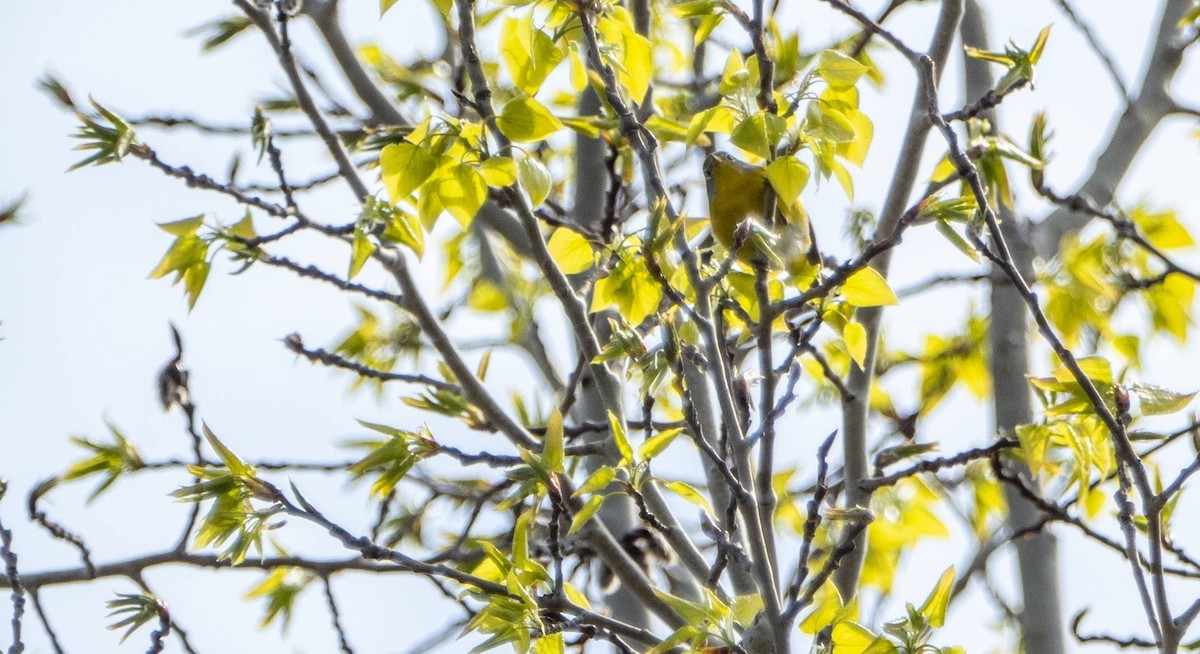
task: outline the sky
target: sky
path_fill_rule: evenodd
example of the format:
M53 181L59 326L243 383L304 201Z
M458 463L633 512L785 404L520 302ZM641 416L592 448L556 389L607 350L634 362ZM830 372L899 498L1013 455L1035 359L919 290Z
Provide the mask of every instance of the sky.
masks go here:
M108 421L134 441L149 460L184 455L188 446L180 415L161 412L152 382L171 352L169 320L183 332L193 391L201 416L246 458L278 458L283 451L305 460L343 460L342 440L362 434L354 419L412 425L425 419L401 405L393 389L382 398L347 392L347 378L296 359L279 341L295 331L311 344L335 344L355 315L354 303L335 291L268 269L231 277L232 265L217 266L194 312L170 283L146 278L170 242L154 224L207 212L228 224L242 215L234 205L166 178L138 162L64 172L84 155L72 151L75 121L36 89L37 78L50 71L76 92L129 115L195 115L220 124L246 124L254 103L283 89L286 81L264 43L251 35L208 57L182 32L233 9L225 2L170 3L136 0L105 4L67 0L51 3L9 3L0 31L0 201L27 195L21 224L0 231L0 476L10 483L10 496L0 502L0 518L14 533L22 571L56 569L77 564L73 551L26 523L22 498L29 488L80 456L69 437L105 438ZM1027 46L1047 23L1055 25L1035 89L1005 101L1002 119L1021 135L1033 111L1047 110L1055 135L1050 184L1065 191L1082 178L1115 117L1116 97L1107 76L1052 1L990 2L994 45L1010 37ZM282 641L277 626L259 630L260 605L240 599L259 574L168 569L147 576L202 651L322 652L337 649L320 592L308 591ZM44 507L90 543L97 562L165 548L177 535L184 511L165 494L184 480L165 473L138 477L87 505L88 483L56 490ZM393 575L379 580L359 575L334 584L351 640L359 652L399 652L450 618L452 609L424 580ZM1124 563L1062 530L1064 605L1070 610L1090 604L1089 622L1123 633L1144 633ZM1127 178L1120 197L1176 207L1192 230L1200 229L1194 192L1197 151L1194 123L1171 119L1160 128ZM135 587L123 579L105 579L91 584L47 590L41 599L67 651L138 651L143 633L119 648L119 635L105 631L104 602ZM864 109L876 121L876 139L866 166L856 177L859 205L878 209L902 133L901 117L910 103L912 79L893 56L881 55L892 76L885 90L863 92ZM380 20L376 2L342 0L347 30L358 41L377 42L398 58L441 49L434 30L420 29L424 11L408 0ZM1087 2L1086 14L1131 86L1144 66L1144 40L1159 3ZM249 142L180 131L146 130L138 134L167 160L221 177L235 151L249 152ZM969 305L984 307L981 294L919 297L888 315L902 342L915 343L924 332L947 333ZM974 592L953 613L943 639L982 653L1002 646L992 609ZM987 441L989 420L979 407L959 393L926 424L930 432L970 447ZM365 488L306 474L293 478L336 517L361 526L370 514ZM914 233L893 265L896 287L925 278L936 264L959 255L930 231ZM1155 343L1145 380L1183 391L1196 390L1197 349ZM920 599L957 551L950 542L928 546L903 570L901 588ZM843 36L849 27L814 0L796 2L805 47ZM917 47L925 44L934 2L902 10L894 29ZM314 197L310 209L336 224L355 214L353 196L335 187ZM796 461L837 424L833 413L814 411L792 448ZM311 555L345 556L315 530L291 523L287 540ZM317 174L330 168L316 148L290 142L283 146L295 169ZM288 251L334 269L345 266L344 253L307 240ZM1200 107L1200 73L1188 62L1175 82L1182 98ZM811 198L813 216L840 215L845 201L831 187ZM329 70L325 52L303 27L295 31L298 47L321 70ZM29 652L50 651L33 617L26 622ZM999 556L992 576L1010 590L1011 557ZM437 436L470 444L473 437L449 426ZM1183 543L1200 538L1195 525L1180 530ZM945 84L958 86L958 66L950 65ZM832 219L820 227L836 237L839 227ZM1046 210L1022 198L1034 217ZM267 182L266 168L249 173ZM444 651L466 651L452 641ZM352 95L334 86L347 104ZM522 365L501 356L500 365Z

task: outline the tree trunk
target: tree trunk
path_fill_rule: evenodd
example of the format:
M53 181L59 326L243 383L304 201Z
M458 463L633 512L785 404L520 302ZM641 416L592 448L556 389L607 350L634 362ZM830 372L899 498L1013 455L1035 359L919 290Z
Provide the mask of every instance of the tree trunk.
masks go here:
M991 279L990 296L991 313L990 340L995 428L1002 434L1033 420L1031 393L1027 381L1029 332L1025 302L1007 277L995 273ZM1024 652L1028 654L1056 654L1064 651L1058 575L1057 540L1052 532L1044 530L1016 542L1023 610L1019 614ZM1033 255L1028 236L1028 221L1008 208L1000 205L1001 230L1016 265L1026 279L1031 279ZM986 21L977 0L968 0L961 30L963 44L988 50ZM981 97L994 85L987 62L965 57L964 73L967 102ZM1038 509L1009 485L1005 489L1009 510L1008 526L1013 533L1028 526L1040 516ZM992 111L985 116L996 130L997 119ZM1017 473L1028 477L1028 470L1021 466Z

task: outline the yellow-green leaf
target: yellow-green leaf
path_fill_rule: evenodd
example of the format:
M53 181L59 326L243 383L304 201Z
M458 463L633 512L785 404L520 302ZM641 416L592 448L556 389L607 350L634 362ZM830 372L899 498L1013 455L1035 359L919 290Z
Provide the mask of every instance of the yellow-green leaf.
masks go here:
M774 149L786 130L786 121L782 117L758 112L739 122L732 130L730 137L732 143L743 150L763 158L769 158L773 153Z
M881 635L876 635L864 627L850 621L841 621L834 626L831 636L833 643L832 654L898 654L898 650L895 645Z
M856 86L857 82L868 69L866 66L838 51L828 49L821 52L814 71L832 87L839 90Z
M481 164L480 171L489 187L500 188L513 185L517 181L518 171L516 162L508 157L492 156Z
M406 199L429 178L436 168L436 162L432 156L419 146L408 142L385 145L380 155L381 178L392 204L395 204Z
M202 431L210 445L232 475L239 477L251 477L255 475L255 468L242 460L217 437L206 424L202 424Z
M497 119L498 128L513 141L522 142L540 141L562 128L562 123L540 103L531 97L513 99L505 105Z
M573 518L568 534L574 534L586 524L595 514L602 505L607 496L600 495L593 495L578 511Z
M644 267L622 260L622 262L611 270L608 275L598 280L595 285L592 306L594 311L616 306L630 324L637 325L657 311L662 298L662 290Z
M706 498L693 487L685 482L681 481L670 481L665 484L666 488L675 493L685 500L705 510L710 515L715 515L714 511Z
M932 591L920 608L921 614L926 617L932 627L939 628L943 626L945 621L945 616L950 600L955 578L955 569L952 565L942 575Z
M549 194L552 184L552 180L548 171L538 160L531 156L524 156L518 163L518 177L522 187L528 195L531 206L535 208L541 205Z
M564 455L565 449L564 440L563 417L556 407L549 416L543 442L543 449L541 459L542 464L549 472L564 472Z
M380 236L390 242L403 244L412 250L420 260L423 256L425 245L424 232L421 222L418 217L397 209L392 212L391 219Z
M637 103L641 103L648 91L652 79L653 71L652 50L649 40L639 34L631 26L624 32L624 54L623 58L624 72L620 77L622 82L629 91L631 99Z
M201 214L193 217L176 221L158 224L159 228L177 237L192 235L196 234L199 229L202 226L205 215Z
M594 255L591 244L584 236L571 229L560 227L555 230L548 241L547 246L552 257L563 272L567 274L575 274L590 269L594 263Z
M648 439L638 449L639 460L648 461L652 459L665 450L682 431L682 428L672 428L663 431Z
M806 185L810 175L808 167L791 156L775 160L768 165L765 172L767 178L770 182L780 202L789 205L795 204Z
M865 358L867 350L867 333L865 327L860 323L852 321L846 324L843 330L843 336L848 352L855 363L861 367Z
M1159 386L1143 383L1131 383L1126 385L1127 390L1138 399L1141 413L1146 416L1159 415L1164 415L1180 411L1186 407L1196 395L1196 392L1184 393L1175 392Z
M869 266L863 268L851 275L841 287L842 294L848 303L857 307L866 307L890 305L895 305L899 303L897 298L881 274Z
M579 590L576 586L568 582L564 582L563 587L564 593L569 601L575 605L590 611L591 606L586 595Z
M616 447L622 458L621 463L622 465L633 462L633 451L629 441L622 422L610 411L608 417L611 431Z
M211 264L206 261L201 261L184 270L183 279L186 293L188 297L188 305L190 311L193 308L202 290L211 269Z
M548 35L533 25L531 12L519 18L510 18L506 19L500 33L500 56L517 88L531 95L536 94L546 79L564 57L563 53Z
M603 466L598 469L575 491L574 496L579 497L602 490L610 484L616 477L616 469L610 466Z
M444 171L436 179L436 193L445 209L464 227L468 226L486 199L487 195L487 185L481 173L469 164L458 164Z
M562 632L556 632L539 638L534 642L531 650L533 654L562 654L565 650Z
M352 245L352 254L347 279L352 279L358 274L365 263L375 250L375 246L365 231L361 229L355 229Z

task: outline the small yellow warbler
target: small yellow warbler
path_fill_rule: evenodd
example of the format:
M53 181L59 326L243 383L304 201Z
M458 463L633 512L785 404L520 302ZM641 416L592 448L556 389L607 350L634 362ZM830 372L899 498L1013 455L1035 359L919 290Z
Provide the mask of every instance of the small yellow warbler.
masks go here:
M734 247L736 229L744 222L753 221L747 239L738 252L738 258L748 263L764 259L773 267L793 267L807 251L811 256L812 241L810 237L808 215L798 201L790 207L785 218L784 207L775 207L776 203L763 167L745 163L724 152L715 152L707 157L704 163L704 173L707 187L710 226L715 239L727 249Z

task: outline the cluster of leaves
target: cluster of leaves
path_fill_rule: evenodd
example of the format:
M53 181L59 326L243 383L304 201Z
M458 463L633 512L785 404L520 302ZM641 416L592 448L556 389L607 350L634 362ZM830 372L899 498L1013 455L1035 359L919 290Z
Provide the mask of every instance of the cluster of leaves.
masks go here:
M158 225L162 230L175 237L169 249L150 274L150 278L161 278L174 273L173 284L183 283L189 309L194 306L208 278L212 265L210 250L214 243L229 249L234 258L243 260L246 266L253 262L258 249L244 244L257 237L250 212L248 210L239 222L227 227L219 226L202 234L206 216L201 215Z
M1045 408L1043 423L1020 426L1015 433L1021 445L1021 458L1034 474L1045 480L1053 479L1063 482L1060 493L1075 487L1076 499L1089 517L1095 517L1106 505L1107 495L1095 491L1096 485L1109 479L1116 466L1111 435L1096 415L1096 411L1080 384L1066 367L1059 367L1051 376L1031 379L1031 383ZM1178 393L1151 384L1123 381L1115 376L1110 361L1101 357L1080 359L1079 364L1092 384L1107 400L1111 411L1128 424L1142 417L1172 414L1184 410L1197 393ZM1166 436L1147 431L1134 431L1129 436L1136 441L1154 441Z
M904 617L884 624L881 633L876 633L858 623L860 609L857 598L844 603L833 584L824 585L817 595L815 608L800 625L802 630L817 637L816 651L831 654L851 653L858 654L916 654L920 653L965 654L965 649L956 646L938 647L929 643L935 631L944 625L956 573L952 566L945 571L919 608L906 602Z
M1114 319L1122 306L1140 304L1149 316L1151 329L1147 336L1165 333L1182 344L1192 323L1190 310L1195 296L1195 282L1179 275L1163 275L1163 265L1143 248L1110 233L1079 233L1062 244L1062 254L1041 272L1041 278L1047 290L1046 314L1069 346L1085 343L1109 343L1119 355L1138 367L1145 339L1140 334L1118 330L1121 320ZM1174 211L1154 211L1144 207L1137 207L1129 212L1128 217L1155 247L1166 252L1193 247L1195 242ZM1158 280L1142 289L1144 280Z
M277 503L280 493L258 477L255 467L245 462L226 446L205 426L204 431L207 441L219 457L223 466L211 468L195 465L189 466L189 471L200 480L195 484L178 489L171 494L180 500L192 502L211 501L210 510L199 522L194 544L198 549L210 546L221 548L221 558L228 559L235 564L242 562L252 548L261 555L263 551L263 536L279 524L270 522L283 511ZM254 505L254 500L272 503L261 510Z

